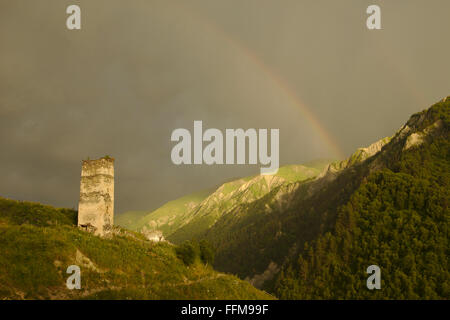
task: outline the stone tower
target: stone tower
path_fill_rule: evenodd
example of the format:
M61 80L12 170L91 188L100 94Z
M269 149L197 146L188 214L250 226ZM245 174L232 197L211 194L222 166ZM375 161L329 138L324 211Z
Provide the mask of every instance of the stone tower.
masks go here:
M112 229L114 213L114 159L109 157L104 157L96 160L83 160L82 167L80 189L80 197L78 209L78 226L102 236L106 234Z

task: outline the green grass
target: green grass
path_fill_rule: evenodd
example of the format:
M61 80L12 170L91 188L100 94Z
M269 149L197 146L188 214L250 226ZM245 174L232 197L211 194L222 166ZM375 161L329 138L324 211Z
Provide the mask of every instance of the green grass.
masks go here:
M185 196L167 203L156 210L142 216L142 212L129 212L119 216L116 220L120 225L133 230L141 231L146 230L151 231L160 230L166 238L175 243L179 243L200 236L222 216L242 202L250 202L262 197L277 185L284 183L303 181L316 177L330 161L326 160L317 160L309 163L311 167L300 165L289 165L281 167L275 176L279 178L274 185L269 185L267 180L258 175L235 179L224 183L214 190L210 190ZM238 190L246 183L250 184L243 190Z
M32 224L36 226L67 225L72 225L76 224L77 214L75 210L60 208L56 208L38 203L11 200L0 197L0 222L2 221L7 223L20 225L23 224Z
M283 178L284 179L288 182L302 181L316 176L321 173L321 169L318 168L308 167L301 165L290 165L286 166L280 167L276 175Z
M198 261L187 267L177 256L175 246L165 242L157 243L146 241L142 235L116 227L116 234L108 239L99 237L78 229L74 223L75 211L55 208L34 203L22 202L0 198L0 247L2 248L0 256L0 299L187 299L271 299L272 297L233 276L216 272L210 267ZM73 264L80 266L82 290L68 290L65 285L67 267ZM84 258L80 260L80 253Z
M139 227L139 222L144 216L148 214L148 212L146 211L127 211L127 212L120 214L115 215L114 219L114 223L117 225L133 230L137 230Z
M199 203L208 196L211 192L210 190L206 190L184 196L175 200L168 202L159 208L151 212L137 211L126 212L116 216L116 220L117 224L128 229L140 231L145 227L150 230L162 230L165 235L170 234L179 227L182 222L181 216L191 208Z

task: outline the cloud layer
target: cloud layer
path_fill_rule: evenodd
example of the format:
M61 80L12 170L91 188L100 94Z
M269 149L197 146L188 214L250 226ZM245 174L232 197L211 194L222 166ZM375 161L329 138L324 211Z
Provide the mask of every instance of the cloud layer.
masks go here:
M312 111L345 153L394 132L410 115L448 94L450 63L448 59L450 44L443 36L450 30L449 1L381 1L383 31L368 31L365 27L365 10L370 1L212 1L137 1L127 2L116 0L78 1L82 10L82 31L70 31L65 28L65 8L74 1L43 1L3 0L0 8L0 195L18 199L39 201L60 206L77 207L81 159L109 155L116 157L116 211L151 209L183 194L211 187L229 178L258 173L259 166L174 166L170 159L170 133L177 128L192 128L194 120L202 120L205 127L224 128L280 128L280 164L296 163L335 155L280 83L279 78L298 99Z

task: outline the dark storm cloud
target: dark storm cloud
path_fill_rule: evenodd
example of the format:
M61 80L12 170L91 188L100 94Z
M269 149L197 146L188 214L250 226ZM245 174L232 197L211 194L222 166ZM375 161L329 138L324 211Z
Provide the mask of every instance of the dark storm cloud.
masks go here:
M203 120L205 127L226 128L280 128L280 164L299 163L316 158L333 156L329 148L271 75L282 77L292 90L316 115L346 153L392 133L413 113L448 94L450 64L448 60L450 23L446 16L450 6L448 1L375 1L382 6L383 31L368 31L365 27L365 8L374 1L136 1L76 1L82 8L82 31L68 31L65 27L65 8L74 1L49 1L1 0L0 8L0 195L19 199L34 200L62 206L76 207L78 198L80 163L86 157L96 158L107 154L116 157L116 199L118 212L133 209L150 209L186 193L213 186L231 177L257 173L260 166L174 166L170 160L170 132L179 127L192 128L193 120ZM252 55L257 57L265 66L252 60Z

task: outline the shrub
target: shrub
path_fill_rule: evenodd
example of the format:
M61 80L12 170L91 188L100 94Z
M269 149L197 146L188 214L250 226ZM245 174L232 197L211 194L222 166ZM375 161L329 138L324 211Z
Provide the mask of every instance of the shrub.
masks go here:
M181 259L184 263L184 264L188 266L193 264L197 259L200 256L199 247L197 243L189 241L187 241L182 244L176 248L176 251L177 257Z
M214 261L215 251L214 249L208 241L204 240L201 240L199 244L200 252L200 257L203 263L207 264L212 265Z

